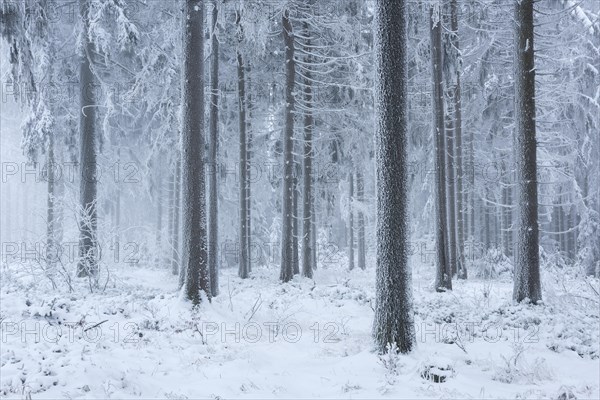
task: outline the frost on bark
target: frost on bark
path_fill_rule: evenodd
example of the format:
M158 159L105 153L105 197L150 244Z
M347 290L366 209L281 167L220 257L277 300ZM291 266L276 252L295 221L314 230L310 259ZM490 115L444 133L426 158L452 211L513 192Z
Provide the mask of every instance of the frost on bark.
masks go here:
M171 264L172 274L175 275L179 274L180 279L179 284L180 288L183 285L184 275L181 265L180 258L180 225L181 203L181 153L177 150L176 155L177 160L175 163L176 170L174 175L175 177L173 184L173 189L174 193L173 200L173 225L172 248L172 253Z
M408 201L407 156L407 52L406 30L407 26L406 2L395 0L379 0L375 2L376 72L375 100L376 124L377 232L376 302L373 329L374 341L378 352L385 352L388 344L396 344L399 351L407 353L415 346L415 337L412 302L412 273L408 263L409 253Z
M444 106L442 72L442 48L440 10L438 5L433 5L430 10L431 56L433 89L432 98L434 109L434 122L433 126L434 132L435 162L435 178L436 222L435 226L436 232L436 274L435 287L437 291L452 290L451 275L452 273L448 259L448 239L446 207L445 151Z
M305 59L307 66L305 71L304 86L304 99L306 109L304 113L304 141L303 164L303 200L302 259L302 276L309 278L313 277L313 233L314 228L313 221L313 189L312 180L313 138L314 120L312 112L313 101L310 65L312 61L310 53L311 40L307 22L304 22L303 27L306 38L306 47L305 52L308 53Z
M216 0L213 4L211 30L211 50L210 79L211 89L210 98L209 147L208 162L210 167L209 182L209 198L208 227L209 231L208 246L208 261L211 289L211 293L213 297L218 295L218 268L219 264L218 251L218 203L217 170L218 134L219 88L219 41L217 35L218 8Z
M96 116L95 79L91 67L91 63L94 52L94 46L88 39L89 19L88 13L89 3L85 0L80 0L79 5L83 25L80 66L80 118L79 122L80 140L80 193L79 250L78 277L89 276L94 277L98 274L97 233L97 211L96 130L95 122Z
M515 94L516 151L517 157L516 164L518 189L517 208L517 224L518 234L513 296L514 300L519 302L527 298L534 303L542 301L539 265L539 245L536 152L535 70L534 57L534 23L533 12L534 0L522 0L515 3L515 58L514 62Z
M239 250L240 248L239 261L238 276L243 279L247 278L249 273L248 268L248 262L249 258L248 251L248 238L247 221L248 195L247 191L248 181L247 148L246 127L247 129L246 111L245 72L243 57L240 47L243 41L243 33L241 25L241 16L240 12L236 12L236 22L238 33L237 66L238 88L238 111L239 133L239 155L240 159L239 166L240 179L239 196L240 213L239 226Z
M56 184L55 167L57 164L55 163L54 144L54 137L51 133L48 137L48 147L46 171L47 187L47 216L46 257L46 273L51 279L52 284L54 285L53 277L55 276L56 259L58 255L57 250L58 252L56 237L57 225L60 223L57 221L56 204L57 197L56 192Z
M247 108L246 156L247 162L247 177L246 191L247 209L246 222L248 257L247 262L248 272L252 272L252 200L251 187L252 179L251 174L252 144L253 140L252 131L252 118L253 102L252 95L251 72L250 60L246 60L246 78Z
M203 4L202 0L186 0L184 13L185 29L184 34L183 77L183 115L182 148L183 220L183 239L182 262L185 273L185 296L195 304L201 303L201 290L210 299L210 283L207 260L207 239L205 207L204 138L204 79Z
M293 278L293 205L293 192L294 188L293 181L293 166L294 160L293 156L294 102L295 67L294 56L294 39L292 30L292 26L289 15L289 10L286 9L283 13L282 18L282 30L285 48L285 69L286 73L285 94L285 121L283 133L283 168L284 174L283 178L282 225L281 261L280 278L283 282L287 282Z
M348 173L349 185L348 212L348 226L349 230L348 235L348 245L349 249L348 253L349 263L349 270L354 270L354 224L353 207L352 203L354 195L354 181L352 169L352 166L349 175Z
M467 273L464 255L465 242L464 225L465 227L463 181L464 177L463 172L463 152L462 129L462 104L461 77L462 61L458 35L459 31L458 24L458 4L457 0L451 0L450 9L451 7L451 42L453 50L455 53L455 68L454 66L455 79L453 91L454 109L454 150L456 173L456 183L455 187L456 205L456 223L457 277L460 279L467 279Z
M365 219L363 211L364 201L364 180L363 176L362 171L358 170L356 174L357 200L360 206L358 212L358 229L357 258L357 262L358 268L364 270L366 266L365 259Z

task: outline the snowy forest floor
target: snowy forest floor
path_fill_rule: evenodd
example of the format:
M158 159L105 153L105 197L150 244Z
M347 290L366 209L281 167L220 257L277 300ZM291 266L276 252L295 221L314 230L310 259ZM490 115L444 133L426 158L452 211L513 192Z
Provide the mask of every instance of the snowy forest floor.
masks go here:
M413 354L378 356L372 352L370 331L372 322L375 273L372 265L366 270L347 271L343 265L331 264L316 271L315 281L297 277L287 285L278 282L278 268L255 267L251 279L240 280L233 269L222 270L219 296L195 311L177 295L177 279L164 269L123 266L113 268L104 292L90 294L80 278L72 292L53 290L46 279L21 266L3 266L1 273L0 318L2 322L0 397L19 398L125 398L354 398L555 398L572 394L578 398L599 398L599 314L598 281L567 277L562 271L544 271L544 306L514 305L510 299L512 287L510 277L495 280L475 279L454 282L454 292L437 294L432 290L433 266L414 266L415 321L418 345Z

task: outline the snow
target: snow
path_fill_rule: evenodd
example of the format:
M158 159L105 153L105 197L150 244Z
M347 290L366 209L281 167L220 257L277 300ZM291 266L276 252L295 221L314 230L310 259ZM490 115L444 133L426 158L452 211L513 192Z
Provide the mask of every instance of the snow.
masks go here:
M235 268L222 270L220 295L195 311L177 293L177 279L166 269L114 266L105 293L88 293L85 282L77 281L74 293L53 290L43 278L32 276L32 270L15 265L4 266L1 272L0 317L2 325L0 394L7 398L21 398L29 392L33 398L345 398L554 398L564 391L581 398L599 398L599 331L598 298L589 294L591 286L599 283L567 278L561 281L555 271L545 273L545 305L514 304L511 300L512 282L507 273L492 281L476 279L455 282L453 292L437 293L433 290L434 267L413 263L414 297L417 349L406 356L393 352L380 357L372 351L371 331L375 279L372 259L366 270L347 271L344 264L326 264L315 271L315 281L297 276L287 284L279 283L277 266L255 267L249 280L237 279ZM442 375L443 383L434 382Z

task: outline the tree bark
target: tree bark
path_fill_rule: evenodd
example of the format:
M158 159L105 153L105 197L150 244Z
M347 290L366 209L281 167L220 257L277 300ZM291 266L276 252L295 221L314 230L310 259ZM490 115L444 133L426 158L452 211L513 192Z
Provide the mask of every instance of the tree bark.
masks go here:
M534 0L523 0L515 3L515 99L517 168L519 189L518 194L518 241L517 246L518 254L515 267L513 299L518 302L528 299L533 303L537 303L542 300L539 265L538 202L537 196L536 137L535 81L534 44L534 23L533 10Z
M218 129L219 107L219 42L217 37L218 31L218 7L217 0L213 2L211 33L211 52L210 77L211 91L210 96L211 102L210 106L209 145L209 153L208 157L209 169L209 202L208 225L209 230L208 249L208 261L211 289L211 293L213 297L218 295L219 291L219 257L218 226L218 198L217 175Z
M307 67L305 71L304 88L304 97L306 109L304 115L304 142L303 165L303 206L302 269L302 276L309 278L313 278L313 235L314 231L313 218L313 178L312 173L313 145L312 139L313 135L314 121L312 110L313 103L311 66L312 58L310 54L311 40L307 22L303 22L303 27L306 38L305 52L307 53L305 60Z
M281 260L280 281L287 282L293 278L293 214L293 198L294 194L293 175L293 130L295 101L294 96L295 72L294 49L294 40L288 8L283 12L282 19L282 29L285 48L285 67L286 73L285 96L285 121L283 133L283 168L284 172L283 181L282 217Z
M253 137L252 134L252 112L253 108L250 61L246 59L246 77L247 87L246 91L247 95L247 139L246 144L247 172L246 199L247 197L247 217L246 222L248 258L247 260L248 272L252 271L252 209L251 181L252 183L251 170L252 146Z
M375 147L376 151L377 205L377 254L375 314L373 328L373 335L376 347L380 353L385 353L389 344L395 344L399 352L408 353L416 343L412 304L412 273L409 264L409 252L408 201L407 197L408 177L407 150L408 145L407 116L407 17L405 0L377 0L375 4L375 56L376 74L375 97L376 123Z
M349 269L352 270L354 269L354 223L353 208L352 203L354 195L354 184L353 169L352 166L348 175L349 185L348 212L348 224L349 228L348 241L348 245Z
M359 204L358 217L358 252L357 256L358 258L357 262L360 269L363 270L366 268L365 243L365 220L363 211L364 203L364 180L363 176L362 171L357 171L356 175L357 193L357 200Z
M184 37L183 74L184 78L183 93L182 167L183 189L183 240L182 261L186 272L185 287L186 297L195 304L201 303L201 290L210 300L211 292L207 261L207 242L204 158L204 50L203 11L204 5L202 0L186 0L185 5L184 22L185 26Z
M56 262L59 255L58 248L59 243L56 240L55 234L57 222L56 217L56 192L55 188L56 184L55 167L56 166L54 150L54 137L52 133L48 135L48 149L46 166L47 192L47 228L46 245L47 245L45 253L46 261L46 272L54 287L54 279Z
M96 117L95 78L91 69L94 47L88 38L89 20L89 0L80 0L80 13L83 23L82 43L81 47L82 51L80 65L80 119L79 123L80 137L80 212L79 231L80 229L78 276L83 277L87 276L96 277L98 272L97 235L97 169L96 160L97 156L96 149Z
M448 234L447 227L446 202L445 155L445 140L443 84L442 73L442 48L440 11L439 6L431 6L430 13L431 55L432 69L434 116L435 174L436 198L436 249L437 259L435 287L437 291L452 290L451 276L452 276L451 266L447 258Z
M248 268L248 232L247 227L248 217L247 213L248 201L247 194L248 178L247 147L246 127L247 129L246 111L245 72L241 47L243 40L243 31L241 25L241 13L236 11L236 22L238 33L237 67L238 83L238 111L239 133L239 158L240 156L239 169L240 179L239 186L240 222L239 231L239 249L240 247L238 276L243 279L247 278L249 273Z
M181 230L180 226L181 210L181 152L177 150L176 155L177 161L175 165L176 171L175 170L174 193L174 206L173 204L174 212L173 232L172 245L172 262L171 266L173 275L179 274L179 285L180 289L184 285L185 272L181 261L181 257L180 234Z
M454 149L456 172L456 219L457 229L456 234L457 258L456 262L458 271L457 276L460 279L467 279L467 272L464 255L465 240L464 229L464 218L463 169L462 115L462 103L461 80L462 61L459 43L458 12L458 4L457 0L452 0L450 5L451 11L451 42L456 54L454 96Z

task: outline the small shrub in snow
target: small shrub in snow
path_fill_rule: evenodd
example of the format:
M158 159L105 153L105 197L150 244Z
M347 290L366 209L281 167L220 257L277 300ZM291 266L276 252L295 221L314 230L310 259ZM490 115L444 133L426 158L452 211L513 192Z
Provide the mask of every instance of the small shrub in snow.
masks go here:
M385 375L386 381L388 385L392 385L396 382L396 378L402 365L400 362L400 355L399 350L395 342L387 345L387 352L379 356L379 360L386 370Z
M525 348L522 343L515 343L513 346L513 354L509 357L502 356L504 363L502 366L498 367L491 379L505 383L522 383L533 384L540 381L552 379L553 375L545 359L541 357L536 358L533 363L528 362L524 356Z
M561 386L559 389L558 394L556 397L557 400L576 400L577 398L572 391L571 388L565 386Z
M453 368L450 364L435 365L428 363L429 364L422 365L420 369L420 375L422 378L435 383L444 383L450 378L454 376L455 372Z

